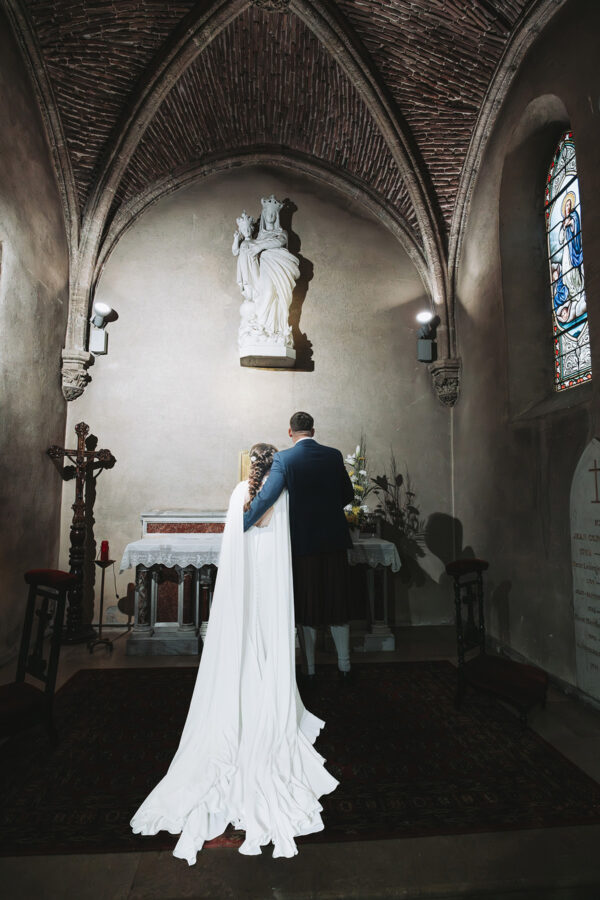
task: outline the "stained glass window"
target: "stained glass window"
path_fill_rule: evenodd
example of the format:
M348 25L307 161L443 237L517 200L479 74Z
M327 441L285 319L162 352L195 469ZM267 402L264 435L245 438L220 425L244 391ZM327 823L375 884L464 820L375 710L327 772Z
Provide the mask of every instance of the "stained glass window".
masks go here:
M582 214L573 134L569 131L561 137L547 175L545 198L545 215L548 244L549 274L553 326L555 387L557 391L568 389L591 379L592 375L585 288L581 230Z

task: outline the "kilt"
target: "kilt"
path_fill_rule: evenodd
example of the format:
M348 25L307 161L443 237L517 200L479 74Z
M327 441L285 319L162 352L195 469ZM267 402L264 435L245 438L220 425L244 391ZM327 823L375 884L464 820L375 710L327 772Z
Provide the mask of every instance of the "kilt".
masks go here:
M294 604L296 624L313 626L326 625L341 625L349 622L349 567L346 549L293 557Z

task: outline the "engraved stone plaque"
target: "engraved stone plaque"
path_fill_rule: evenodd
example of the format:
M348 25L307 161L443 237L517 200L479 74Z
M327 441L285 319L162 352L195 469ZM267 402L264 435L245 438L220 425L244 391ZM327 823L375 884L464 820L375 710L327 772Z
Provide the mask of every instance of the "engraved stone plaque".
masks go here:
M570 501L571 541L576 652L577 683L580 690L600 701L600 441L593 439L581 456L573 478Z

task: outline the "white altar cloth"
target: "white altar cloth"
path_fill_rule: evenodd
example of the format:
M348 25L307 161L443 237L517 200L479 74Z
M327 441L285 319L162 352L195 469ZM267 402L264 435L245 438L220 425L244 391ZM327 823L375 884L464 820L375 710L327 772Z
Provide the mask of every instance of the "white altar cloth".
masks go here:
M217 533L170 534L162 533L145 537L126 546L120 565L120 572L140 564L147 568L160 564L170 568L176 566L183 568L193 566L198 569L208 565L218 565L222 538L222 534Z
M163 532L145 536L127 545L120 564L120 572L141 566L145 569L158 565L183 569L191 565L198 570L207 565L218 566L223 533L172 533ZM347 552L350 565L364 564L369 567L367 579L372 626L372 632L365 636L364 645L359 650L394 650L395 640L387 621L387 577L384 578L383 593L383 609L376 609L374 578L374 568L383 567L385 577L389 571L398 572L401 566L400 556L394 543L374 537L361 535ZM149 653L148 649L136 650L145 640L145 644L156 643L154 637L147 639L147 618L138 623L138 604L143 591L145 599L146 585L140 568L136 578L136 626L128 647L128 653ZM156 615L156 583L150 589L150 604ZM180 606L183 602L182 585L180 585ZM206 630L206 622L202 622L201 632ZM160 636L164 637L167 630L163 628ZM143 631L143 641L137 631ZM175 652L171 645L168 652Z
M207 565L218 565L222 537L219 533L169 534L163 533L145 537L126 546L120 565L120 572L140 564L147 568L159 564L169 567L178 566L182 568L193 566L197 568ZM402 565L395 544L375 537L361 535L358 540L353 540L353 547L347 552L350 565L366 564L371 567L383 566L396 573Z
M358 539L353 540L353 547L348 552L349 565L365 564L374 568L378 566L389 567L392 572L398 572L401 567L401 562L396 545L392 542L375 537L360 535Z

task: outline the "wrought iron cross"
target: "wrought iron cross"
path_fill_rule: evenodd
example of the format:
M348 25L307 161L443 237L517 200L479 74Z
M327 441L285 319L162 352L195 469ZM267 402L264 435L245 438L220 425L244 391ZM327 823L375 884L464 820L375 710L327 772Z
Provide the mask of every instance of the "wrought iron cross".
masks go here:
M59 470L64 481L75 478L75 501L72 506L73 516L70 532L70 547L69 556L70 572L78 577L78 583L68 594L69 601L64 640L68 643L77 643L89 639L91 629L82 629L83 578L85 555L85 485L88 472L95 466L101 468L111 468L117 460L108 449L86 449L86 438L89 432L89 426L83 421L74 427L77 437L77 448L72 450L53 445L47 451L48 456L57 463L63 463ZM75 466L64 466L65 457L72 462Z

